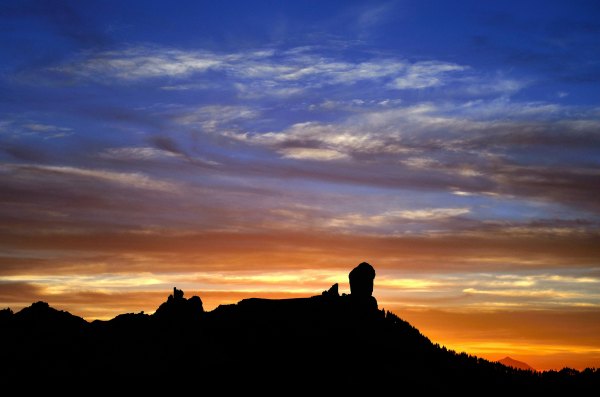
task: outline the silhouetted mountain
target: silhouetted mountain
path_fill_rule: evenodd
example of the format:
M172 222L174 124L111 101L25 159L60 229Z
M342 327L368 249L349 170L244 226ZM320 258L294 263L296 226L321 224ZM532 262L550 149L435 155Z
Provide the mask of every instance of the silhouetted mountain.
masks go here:
M48 303L39 301L26 308L23 309L14 315L12 320L14 324L22 327L39 328L59 330L75 329L83 326L88 323L80 317L75 316L65 311L60 311L50 307Z
M22 389L32 385L120 387L124 385L152 388L164 386L224 394L235 392L293 394L300 392L318 394L328 391L337 393L364 390L371 395L390 392L401 394L407 391L472 394L489 391L564 392L575 394L598 388L600 384L600 371L590 369L581 372L569 369L546 372L522 371L462 353L458 354L432 342L411 325L394 314L379 309L376 299L371 296L376 271L364 262L351 272L351 294L340 295L336 284L320 295L306 298L274 300L251 298L205 312L199 297L183 298L183 291L176 289L153 315L129 313L120 315L109 321L88 322L39 302L15 314L9 310L0 310L0 336L3 343L0 377L2 386L17 385Z
M162 321L174 321L185 322L199 320L204 312L202 301L197 295L189 299L184 298L184 292L174 287L174 293L168 297L168 300L160 305L153 316Z
M534 369L526 363L524 362L513 359L512 358L508 356L500 360L498 360L498 362L506 366L511 367L517 369L534 371Z

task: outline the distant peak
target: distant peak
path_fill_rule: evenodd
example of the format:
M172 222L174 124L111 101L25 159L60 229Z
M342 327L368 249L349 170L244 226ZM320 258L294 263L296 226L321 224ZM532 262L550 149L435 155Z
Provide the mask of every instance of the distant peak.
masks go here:
M524 362L520 361L514 359L509 356L506 356L506 357L500 360L498 360L499 363L504 365L510 367L518 369L535 371L535 369L531 367L531 366Z

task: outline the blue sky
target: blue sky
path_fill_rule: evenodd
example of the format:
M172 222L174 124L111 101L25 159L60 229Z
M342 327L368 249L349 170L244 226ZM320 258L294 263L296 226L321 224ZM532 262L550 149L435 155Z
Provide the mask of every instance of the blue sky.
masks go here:
M598 248L600 213L600 4L592 1L387 1L218 2L100 1L4 1L0 6L0 249L0 302L15 307L50 298L88 318L107 317L124 310L144 310L176 281L199 291L208 307L251 294L310 294L334 280L344 283L348 269L365 259L373 262L381 279L378 299L390 308L469 313L516 310L597 313L600 302L600 252ZM566 349L585 350L590 338L585 346L553 341ZM590 351L598 358L599 340Z

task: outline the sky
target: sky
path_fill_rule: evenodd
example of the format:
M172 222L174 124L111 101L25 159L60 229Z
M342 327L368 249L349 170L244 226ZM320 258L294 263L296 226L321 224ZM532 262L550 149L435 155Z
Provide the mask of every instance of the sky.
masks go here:
M434 342L495 361L508 355L539 369L600 367L600 3L593 1L218 1L5 1L0 2L0 306L18 310L40 300L88 319L109 319L123 312L153 312L175 286L202 299L206 310L249 297L284 298L317 295L338 281L341 292L349 293L348 271L364 260L377 269L374 293L380 306L409 321Z

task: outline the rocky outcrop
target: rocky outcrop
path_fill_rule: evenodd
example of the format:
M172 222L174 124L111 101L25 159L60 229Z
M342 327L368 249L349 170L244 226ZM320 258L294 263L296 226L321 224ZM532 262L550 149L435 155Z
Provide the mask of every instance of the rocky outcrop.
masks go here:
M173 294L169 296L167 301L161 304L154 314L153 316L155 319L169 321L186 321L199 319L204 312L203 304L201 300L198 296L193 296L189 299L184 298L184 292L175 287L173 290Z
M362 297L367 298L372 296L375 273L374 268L369 264L365 262L362 262L349 273L349 279L351 294L352 296L360 298Z
M338 283L334 283L327 291L323 291L322 295L324 296L333 297L338 297L340 296L339 291L339 287Z

